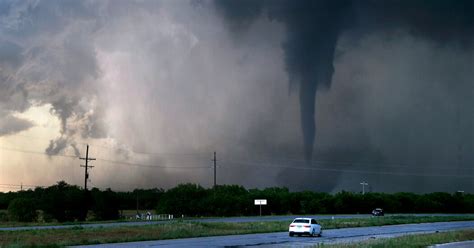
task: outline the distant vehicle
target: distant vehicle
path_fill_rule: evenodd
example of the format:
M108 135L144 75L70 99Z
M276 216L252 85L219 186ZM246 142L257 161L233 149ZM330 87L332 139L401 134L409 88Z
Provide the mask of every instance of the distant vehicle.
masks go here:
M322 229L321 225L319 225L315 219L309 218L295 218L289 227L289 236L294 236L295 234L299 236L304 235L316 236L320 237L322 234Z
M384 214L383 209L379 208L377 208L373 210L372 213L373 216L384 216Z

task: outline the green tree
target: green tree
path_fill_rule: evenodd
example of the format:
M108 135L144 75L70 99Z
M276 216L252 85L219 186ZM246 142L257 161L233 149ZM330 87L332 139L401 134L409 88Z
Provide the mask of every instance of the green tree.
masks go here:
M207 196L204 200L203 204L208 207L205 213L206 215L221 216L225 216L240 215L244 214L249 211L252 203L248 195L248 191L241 186L235 185L219 185L209 190L208 191Z
M10 220L24 222L32 222L37 220L38 215L35 202L31 199L27 198L16 198L10 202L8 209L8 213Z
M305 214L316 214L331 213L332 209L332 196L326 193L320 193L308 191L305 192L305 196L302 202L302 213Z
M115 192L111 191L110 188L104 191L101 191L97 188L93 188L91 192L93 201L92 208L93 213L96 220L113 220L119 218L119 209L118 198Z
M80 220L79 221L85 220L86 214L86 208L85 204L87 203L86 198L84 191L77 186L68 185L65 181L61 181L54 185L49 187L41 191L42 192L41 201L41 206L44 211L45 219L53 218L60 222Z
M335 197L335 201L334 205L335 209L334 211L339 214L346 213L364 213L364 207L362 199L362 194L357 194L350 192L343 191L338 193L333 197Z
M414 213L415 211L415 205L416 201L422 196L417 195L413 193L404 192L400 192L393 195L392 195L397 202L398 202L399 208L395 210L395 212L402 213Z
M162 199L158 205L157 211L163 213L167 213L179 215L196 216L205 214L209 206L205 206L203 200L207 195L207 191L202 187L196 184L187 183L189 184L181 184L174 188L170 189L164 194Z

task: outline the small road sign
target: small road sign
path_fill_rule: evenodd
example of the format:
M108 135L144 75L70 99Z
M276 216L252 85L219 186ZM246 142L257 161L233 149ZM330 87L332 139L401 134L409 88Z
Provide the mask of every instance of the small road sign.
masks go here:
M261 211L262 205L267 205L267 200L265 199L255 199L254 202L255 205L259 205L260 215L261 217Z

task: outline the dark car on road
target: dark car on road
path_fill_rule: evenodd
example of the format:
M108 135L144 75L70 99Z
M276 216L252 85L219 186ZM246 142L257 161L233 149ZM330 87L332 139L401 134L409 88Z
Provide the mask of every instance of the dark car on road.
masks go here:
M372 216L384 216L384 214L383 209L379 208L377 208L372 211Z

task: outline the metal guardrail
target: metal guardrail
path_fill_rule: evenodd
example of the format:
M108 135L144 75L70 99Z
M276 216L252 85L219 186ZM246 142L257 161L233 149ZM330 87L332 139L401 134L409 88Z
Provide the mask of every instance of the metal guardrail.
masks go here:
M134 215L123 215L122 218L129 220L169 220L174 219L174 215L170 214L152 214L149 212L145 212L147 213L138 213Z

